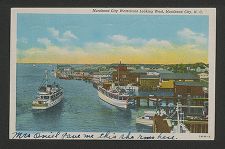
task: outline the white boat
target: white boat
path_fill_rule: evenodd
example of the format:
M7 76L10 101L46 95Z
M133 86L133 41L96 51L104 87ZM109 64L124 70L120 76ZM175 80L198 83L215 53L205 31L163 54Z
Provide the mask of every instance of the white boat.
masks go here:
M128 102L130 94L128 94L128 90L130 91L132 89L134 91L136 90L133 88L131 88L132 86L127 87L123 87L119 85L119 68L118 70L118 86L114 86L116 85L114 83L110 84L112 86L109 88L104 88L104 83L102 87L100 84L97 88L99 98L108 103L117 107L122 108L127 108L129 104L131 104L132 103ZM121 65L121 62L120 63Z
M128 93L138 95L138 93L139 87L131 84L129 84L125 86L119 86L119 88L127 90L125 91L128 92Z
M123 90L110 89L108 90L102 87L103 86L98 86L98 94L99 98L108 103L115 106L122 108L127 108L129 103L128 101L129 97L128 99L129 95L126 92L126 91L122 89Z
M46 75L44 80L43 81L43 82L39 88L37 94L37 96L34 101L33 99L32 105L32 109L37 110L42 110L47 109L54 106L63 100L64 96L63 98L63 88L58 84L54 82L55 83L51 83L53 84L48 83L48 77L47 72L46 70Z
M141 116L136 118L136 123L148 126L153 126L154 120L153 121L155 114L156 116L156 112L154 111L145 111L143 116Z
M156 95L149 95L149 100L154 101L161 101L163 99L158 99L154 96Z

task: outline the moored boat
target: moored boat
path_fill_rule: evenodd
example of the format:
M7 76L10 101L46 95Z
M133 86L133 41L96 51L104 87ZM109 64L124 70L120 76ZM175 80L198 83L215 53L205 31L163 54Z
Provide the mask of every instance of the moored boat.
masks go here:
M133 92L137 90L137 88L135 88L131 85L124 86L120 86L120 77L119 73L120 69L119 66L121 65L121 61L117 69L118 73L117 74L117 82L109 83L111 82L106 82L101 85L100 84L97 86L97 90L99 98L108 103L117 107L122 108L128 108L128 105L132 104L129 101L129 96L133 94L130 92ZM117 86L115 86L115 83L117 83Z
M143 116L141 116L136 118L136 123L139 124L145 125L148 126L153 126L154 120L153 119L156 114L156 112L154 111L145 111Z
M129 97L129 93L128 95L124 89L118 89L120 88L114 89L106 89L102 86L98 86L98 90L97 88L99 98L108 103L115 106L122 108L127 108L129 103L128 101Z

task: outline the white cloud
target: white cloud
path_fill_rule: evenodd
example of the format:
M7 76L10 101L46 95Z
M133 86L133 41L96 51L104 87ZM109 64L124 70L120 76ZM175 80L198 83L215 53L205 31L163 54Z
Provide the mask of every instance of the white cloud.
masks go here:
M85 48L90 49L94 49L92 48L97 49L108 49L112 48L112 45L111 45L107 43L102 42L98 42L94 43L95 42L90 42L85 44Z
M152 39L148 41L147 44L148 45L153 46L166 47L172 47L172 45L169 41L165 40L162 40Z
M128 38L128 37L123 35L117 34L118 35L113 35L108 37L114 42L124 44L142 44L146 43L146 40L142 38Z
M114 36L109 36L110 39L115 43L123 44L132 45L146 46L150 47L148 46L157 47L168 47L166 48L172 47L172 45L169 41L165 40L152 39L148 40L141 38L128 38L127 36L121 35L112 35Z
M203 45L204 47L207 43L207 39L204 34L200 33L193 32L192 30L188 28L185 28L177 32L177 35L182 38L186 40L188 42L193 42L198 45Z
M49 33L50 32L53 37L58 38L59 36L59 31L57 30L53 27L52 28L48 28Z
M70 31L66 31L65 33L64 31L63 38L66 39L77 39L77 37Z
M39 43L44 45L47 46L51 45L51 41L47 38L38 38L37 40Z
M33 48L25 50L21 50L18 55L18 62L38 62L61 63L110 63L117 62L122 59L126 63L190 63L202 61L203 62L208 62L208 51L197 45L196 43L202 42L205 37L203 34L195 33L189 29L185 28L177 33L182 39L191 40L191 43L183 44L179 44L173 43L167 40L152 39L134 38L130 38L126 36L120 34L109 36L111 42L88 42L84 44L80 47L75 47L71 45L67 46L57 46L52 44L48 38L38 38L37 41L42 44L47 46L44 48ZM73 40L78 39L72 32L68 30L62 33L54 28L50 28L49 31L55 39L61 42L69 40Z
M68 30L61 34L59 33L61 32L53 27L50 28L48 28L48 30L53 37L59 41L62 42L73 40L79 39L78 38L78 37L70 31Z
M116 42L119 42L123 43L128 41L128 38L126 36L122 35L112 35L114 36L110 36L109 38Z

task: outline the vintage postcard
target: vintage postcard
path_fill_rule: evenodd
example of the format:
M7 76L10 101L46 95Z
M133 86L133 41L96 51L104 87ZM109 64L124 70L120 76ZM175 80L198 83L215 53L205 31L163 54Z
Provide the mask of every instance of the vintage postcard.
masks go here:
M213 140L215 127L215 75L216 31L216 8L210 8L11 8L11 15L10 84L10 118L9 135L10 139L54 139L85 140Z

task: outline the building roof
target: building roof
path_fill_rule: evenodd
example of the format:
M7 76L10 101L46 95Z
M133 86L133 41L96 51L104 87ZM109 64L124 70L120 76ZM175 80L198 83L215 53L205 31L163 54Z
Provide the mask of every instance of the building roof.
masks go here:
M198 86L202 87L205 85L201 82L195 82L189 81L191 82L175 82L175 85L178 86Z
M161 69L158 70L154 70L157 72L161 74L162 73L172 73L174 72L164 69L161 70Z
M204 73L200 73L197 75L208 75L208 73L202 72Z
M129 72L134 73L143 73L147 74L147 72L157 72L155 70L151 70L141 69L135 69L137 70L132 70Z
M174 87L174 81L172 80L170 80L165 83L161 83L160 86L161 89L173 89Z
M98 72L93 72L93 75L111 75L112 73L112 71L102 71Z
M140 79L159 79L159 76L157 75L142 75L141 74Z
M163 79L178 80L198 80L199 78L199 76L189 73L163 73L159 75L161 76L160 77Z
M132 70L129 72L134 73L147 73L147 70L143 69L135 69L137 70Z

